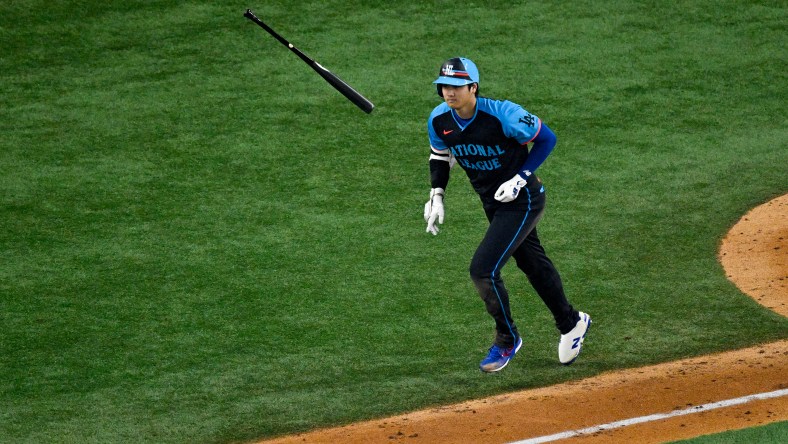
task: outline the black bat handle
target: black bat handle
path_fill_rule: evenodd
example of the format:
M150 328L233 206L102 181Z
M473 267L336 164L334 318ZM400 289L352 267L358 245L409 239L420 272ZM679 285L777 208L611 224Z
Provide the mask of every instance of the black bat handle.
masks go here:
M251 9L247 9L245 13L244 12L244 17L248 18L266 30L270 34L276 38L279 42L288 47L290 43L275 31L263 22L253 13Z
M247 9L243 15L261 27L305 62L311 66L313 66L315 62L311 58L294 46L291 43L262 21L253 13L251 9Z

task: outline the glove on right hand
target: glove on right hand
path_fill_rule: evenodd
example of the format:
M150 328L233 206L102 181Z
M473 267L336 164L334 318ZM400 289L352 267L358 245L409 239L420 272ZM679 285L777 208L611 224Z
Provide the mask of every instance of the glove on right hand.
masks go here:
M432 188L430 194L430 200L425 204L424 211L424 218L427 223L426 232L432 233L434 235L438 235L439 229L436 223L443 224L444 220L444 208L443 201L444 189L440 188Z

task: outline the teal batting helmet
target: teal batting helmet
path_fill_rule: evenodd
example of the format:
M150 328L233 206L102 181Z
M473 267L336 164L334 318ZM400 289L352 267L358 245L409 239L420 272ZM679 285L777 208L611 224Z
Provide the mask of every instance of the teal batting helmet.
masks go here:
M438 95L442 97L442 90L441 85L446 85L461 86L475 83L479 84L479 72L474 62L466 58L460 57L457 57L446 60L442 65L440 69L438 78L432 83L436 84Z

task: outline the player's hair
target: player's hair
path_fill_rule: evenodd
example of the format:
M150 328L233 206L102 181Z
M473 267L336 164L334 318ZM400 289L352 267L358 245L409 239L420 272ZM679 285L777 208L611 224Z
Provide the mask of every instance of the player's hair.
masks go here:
M469 90L472 85L476 85L477 87L475 94L475 95L478 99L479 95L479 84L477 83L472 83L465 85L469 88ZM443 97L442 93L442 89L443 85L442 84L438 84L437 87L439 92L439 96Z

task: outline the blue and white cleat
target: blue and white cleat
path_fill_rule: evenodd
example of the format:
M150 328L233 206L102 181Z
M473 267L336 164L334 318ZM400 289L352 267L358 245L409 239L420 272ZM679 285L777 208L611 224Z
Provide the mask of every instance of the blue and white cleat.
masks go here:
M580 319L574 328L568 334L561 335L558 349L559 361L565 365L571 365L577 358L581 351L585 337L592 322L590 317L587 313L579 312Z
M502 348L494 345L490 348L487 356L480 364L480 370L484 372L496 372L502 370L521 348L523 342L521 337L518 337L514 345L508 348Z

